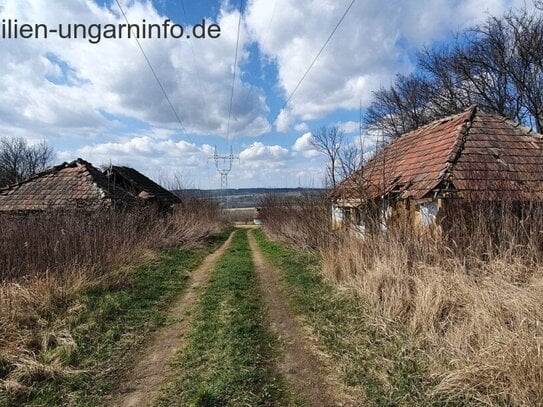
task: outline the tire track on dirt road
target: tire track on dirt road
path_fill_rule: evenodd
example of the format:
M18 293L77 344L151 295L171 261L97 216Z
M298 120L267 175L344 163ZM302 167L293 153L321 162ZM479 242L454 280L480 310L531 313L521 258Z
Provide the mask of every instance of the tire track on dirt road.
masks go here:
M297 402L300 398L305 405L313 407L350 406L355 404L340 392L335 379L323 361L317 356L303 330L290 309L285 296L280 287L280 272L267 261L256 241L252 231L249 231L249 243L252 251L254 264L259 277L260 287L264 301L268 308L268 322L272 331L280 341L282 348L277 367L279 372L285 379L293 400Z
M117 394L109 405L113 407L142 407L151 404L158 396L163 383L168 380L170 372L168 363L174 356L179 347L183 346L183 341L190 324L190 314L199 297L202 293L202 289L209 281L214 265L229 247L235 232L233 232L222 246L214 252L206 257L202 263L190 276L180 298L174 304L167 314L176 319L174 323L163 328L156 332L146 347L139 352L139 357L123 382Z

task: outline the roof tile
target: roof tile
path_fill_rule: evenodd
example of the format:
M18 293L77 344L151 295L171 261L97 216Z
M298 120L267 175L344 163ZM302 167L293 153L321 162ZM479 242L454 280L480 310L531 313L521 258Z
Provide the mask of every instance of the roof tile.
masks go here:
M27 180L0 190L0 211L28 211L52 208L72 209L82 207L92 209L104 205L109 205L113 202L128 205L135 203L135 199L125 191L119 188L112 187L103 173L84 160L79 159L69 163L61 164L43 172Z
M540 196L539 192L543 191L543 138L499 115L486 113L474 106L462 113L437 121L397 138L376 155L366 166L338 185L331 195L335 197L350 198L364 194L368 198L375 198L394 190L402 190L402 198L423 198L445 181L450 180L460 196L470 199L497 199L496 191L501 191L502 195L524 200L530 193Z

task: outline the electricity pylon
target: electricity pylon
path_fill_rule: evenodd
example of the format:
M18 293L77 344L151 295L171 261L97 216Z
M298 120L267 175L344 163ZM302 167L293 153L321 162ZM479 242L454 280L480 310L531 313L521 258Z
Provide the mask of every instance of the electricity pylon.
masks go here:
M215 162L217 171L221 177L221 191L223 196L225 196L225 206L227 210L229 204L228 189L228 176L232 169L234 159L235 160L240 158L236 156L235 157L232 151L232 146L230 150L230 154L224 155L219 155L217 151L217 147L215 146L214 154L212 158Z

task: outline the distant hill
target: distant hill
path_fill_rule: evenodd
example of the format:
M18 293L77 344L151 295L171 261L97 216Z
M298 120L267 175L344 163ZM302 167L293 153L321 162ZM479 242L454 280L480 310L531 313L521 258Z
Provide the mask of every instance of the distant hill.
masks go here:
M228 197L228 208L252 208L258 206L260 200L263 196L268 194L292 196L310 194L320 194L328 192L324 189L310 188L240 188L238 189L230 189L224 190L216 189L212 190L192 189L178 190L173 192L179 195L187 195L198 197L204 197L221 201L224 206L226 206L226 197Z

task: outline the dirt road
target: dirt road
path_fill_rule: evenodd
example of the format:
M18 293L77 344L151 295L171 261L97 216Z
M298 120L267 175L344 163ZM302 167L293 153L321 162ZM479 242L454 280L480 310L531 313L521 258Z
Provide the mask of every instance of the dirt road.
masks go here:
M354 405L342 395L337 392L338 386L334 385L333 377L323 363L312 349L311 344L288 306L286 298L280 288L280 276L279 271L266 261L262 253L251 231L249 231L249 241L253 256L253 260L259 277L263 299L268 308L268 321L271 329L282 345L281 354L277 368L279 372L285 379L293 400L297 403L308 406L317 406L321 407Z
M209 280L212 270L217 260L222 256L229 246L233 236L233 233L222 246L204 260L200 267L191 274L186 288L181 296L168 313L177 321L158 331L150 341L148 346L140 352L138 361L129 373L121 388L117 397L109 405L116 407L141 407L149 405L158 397L161 384L169 378L169 368L168 363L173 357L178 349L183 343L183 339L190 324L190 313L202 291Z
M281 273L266 260L253 235L253 231L249 231L248 235L252 258L258 277L258 287L267 310L266 322L271 333L278 338L279 345L277 363L274 370L284 378L289 396L290 403L297 406L326 407L356 405L344 395L333 372L319 356L314 345L289 307L286 296L281 289ZM152 405L158 398L165 384L174 380L174 374L169 365L177 351L182 348L191 323L190 315L209 282L215 264L229 247L233 235L216 251L207 257L199 268L191 274L186 288L169 313L177 321L155 333L146 348L140 351L138 362L133 366L119 392L109 405L124 407L140 407Z

